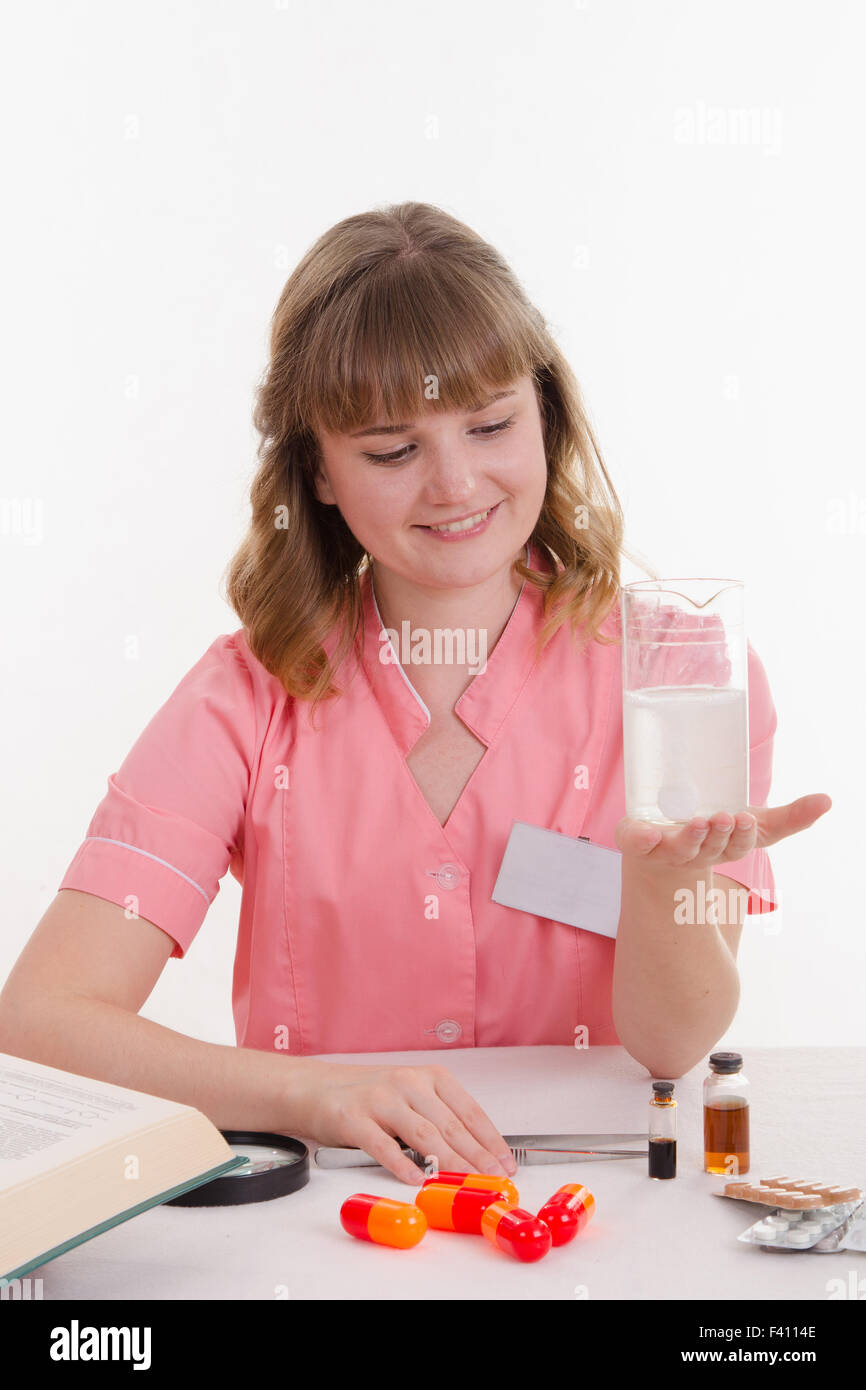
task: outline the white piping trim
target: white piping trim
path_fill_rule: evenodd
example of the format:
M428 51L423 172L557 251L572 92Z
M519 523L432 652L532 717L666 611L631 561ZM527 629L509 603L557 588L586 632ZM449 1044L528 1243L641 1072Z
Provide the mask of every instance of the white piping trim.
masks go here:
M121 841L115 840L107 837L87 836L85 842L89 840L96 841L118 845L131 851L144 855L172 870L197 890L205 899L209 906L211 900L203 888L187 875L168 862L149 852Z
M428 727L431 722L430 711L412 684L399 660L397 653L389 636L388 642L394 656L394 662L409 689L423 710L427 719ZM376 599L371 565L370 572L370 587L374 605L381 631L386 631L378 606ZM527 540L525 552L525 564L529 566L531 558L531 546ZM524 578L512 611L512 615L525 589L526 580Z
M431 720L430 711L412 684L398 658L397 653L389 636L388 643L394 655L394 663L399 671L409 689L423 710L429 727ZM386 632L376 599L371 570L370 585L374 604L381 631Z

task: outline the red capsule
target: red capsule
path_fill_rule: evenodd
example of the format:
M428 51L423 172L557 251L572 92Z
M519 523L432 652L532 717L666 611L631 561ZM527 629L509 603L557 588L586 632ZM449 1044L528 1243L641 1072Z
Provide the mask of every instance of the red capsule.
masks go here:
M493 1202L485 1211L481 1219L481 1233L494 1245L524 1262L535 1262L548 1253L552 1244L551 1232L547 1225L531 1213L518 1207L510 1208L499 1202Z
M410 1248L418 1244L427 1231L427 1220L423 1212L415 1205L359 1192L346 1199L341 1207L340 1218L345 1231L356 1238L399 1248Z
M571 1241L588 1223L594 1214L595 1204L593 1195L585 1186L578 1184L566 1184L559 1188L553 1196L539 1210L538 1217L550 1228L553 1246L561 1246Z

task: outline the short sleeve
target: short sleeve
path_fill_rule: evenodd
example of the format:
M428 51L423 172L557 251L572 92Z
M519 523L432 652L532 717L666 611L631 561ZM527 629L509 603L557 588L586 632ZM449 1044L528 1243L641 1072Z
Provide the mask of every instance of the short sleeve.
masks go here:
M766 806L771 783L773 743L777 722L777 716L765 668L749 642L748 649L749 794L749 806ZM778 905L771 863L767 849L757 848L740 859L719 864L714 870L714 876L723 875L731 878L749 889L747 913L758 914L775 910Z
M247 646L238 633L218 637L183 678L137 739L119 769L107 779L107 793L96 809L83 839L59 887L84 891L129 908L165 931L176 942L171 957L182 958L202 923L230 863L243 852L243 832L255 736L255 709Z

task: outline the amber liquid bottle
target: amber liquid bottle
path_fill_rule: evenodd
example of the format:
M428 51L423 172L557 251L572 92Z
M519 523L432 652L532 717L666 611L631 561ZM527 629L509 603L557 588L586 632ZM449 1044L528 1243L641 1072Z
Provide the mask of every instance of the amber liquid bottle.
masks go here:
M718 1052L710 1056L710 1072L703 1084L704 1142L704 1169L708 1172L728 1177L735 1177L748 1173L750 1164L749 1083L742 1071L742 1055L730 1052Z

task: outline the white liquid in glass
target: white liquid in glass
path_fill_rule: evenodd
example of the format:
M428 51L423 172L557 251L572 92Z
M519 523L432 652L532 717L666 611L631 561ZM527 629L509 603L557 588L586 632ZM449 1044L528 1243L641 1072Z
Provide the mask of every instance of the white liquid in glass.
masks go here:
M708 817L722 810L733 815L746 809L748 802L747 699L745 690L705 686L659 687L624 693L623 737L624 741L626 815L659 823L685 822L697 815Z

